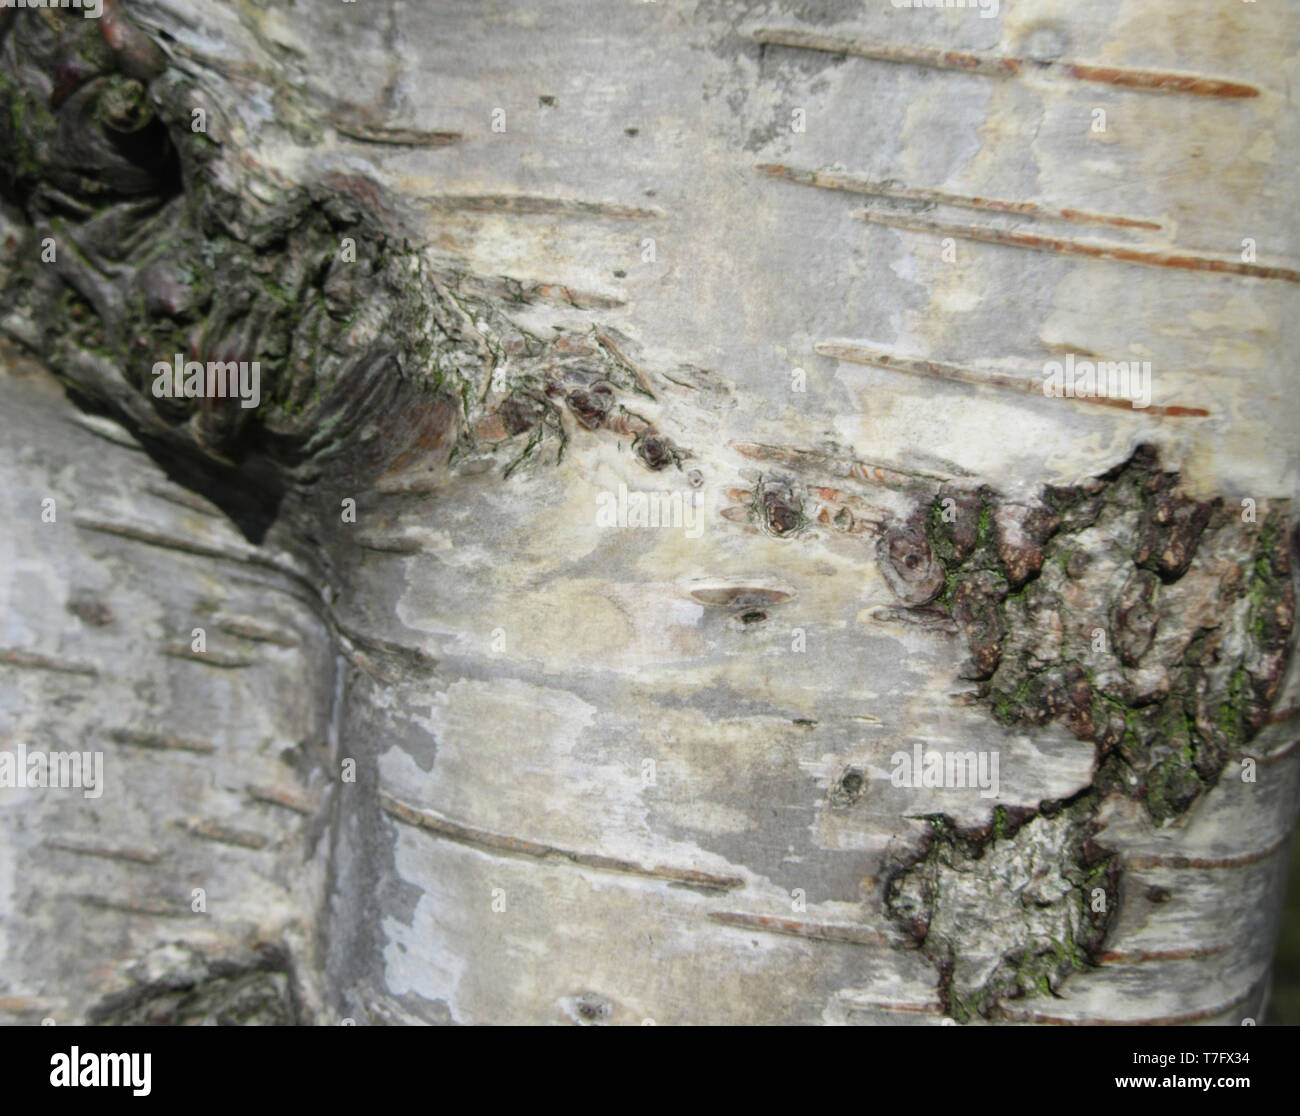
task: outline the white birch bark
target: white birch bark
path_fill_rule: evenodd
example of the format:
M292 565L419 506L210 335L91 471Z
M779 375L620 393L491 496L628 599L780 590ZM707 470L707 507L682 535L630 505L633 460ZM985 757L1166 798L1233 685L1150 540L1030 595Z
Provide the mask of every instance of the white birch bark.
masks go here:
M1296 479L1294 199L1298 22L1282 5L1004 0L997 17L889 5L593 2L129 5L140 41L111 7L106 67L145 90L181 152L185 193L123 183L120 165L95 171L58 162L65 150L98 150L78 133L12 113L0 267L12 293L1 322L0 732L8 749L104 753L104 791L0 789L0 1017L10 1022L937 1023L1235 1022L1260 1018L1296 805L1295 674L1287 644ZM183 322L207 359L257 359L269 370L272 300L295 332L290 357L301 357L233 434L228 414L170 415L149 396L149 368L172 358L160 321ZM993 555L1006 619L999 663L1030 662L1051 677L1077 651L1091 687L1086 726L1059 693L1001 696L980 658L979 610L960 613L966 565L935 552L944 497L965 517L975 554ZM1046 492L1133 467L1177 472L1183 501L1141 558L1122 481L1097 483L1105 513L1034 535ZM1156 707L1181 678L1202 688L1186 739L1162 722L1136 758L1107 767L1101 691ZM1150 407L1046 397L1046 362L1150 361ZM997 755L998 786L898 786L896 753ZM607 525L623 491L698 499L698 526ZM54 93L17 43L32 12L14 12L3 46L11 105ZM1222 501L1191 553L1166 557L1195 501ZM181 273L216 266L207 310L182 309ZM172 197L162 216L93 223L142 197ZM203 262L200 244L234 244L247 274ZM353 289L340 261L346 234L369 269ZM118 168L108 200L84 201L84 179ZM1188 667L1192 637L1209 632L1208 666ZM313 226L281 219L312 190Z

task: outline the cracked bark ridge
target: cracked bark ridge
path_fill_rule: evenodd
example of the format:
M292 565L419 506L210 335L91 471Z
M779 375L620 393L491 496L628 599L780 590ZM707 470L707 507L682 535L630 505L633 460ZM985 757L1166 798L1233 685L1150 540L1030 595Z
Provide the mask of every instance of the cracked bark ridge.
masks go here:
M647 393L631 369L596 339L539 338L514 325L506 311L539 293L519 283L468 275L409 242L380 188L364 178L334 175L307 186L287 186L246 152L192 127L194 109L212 112L218 96L167 66L164 52L108 3L104 21L86 21L75 12L32 10L10 24L0 45L0 195L29 238L6 252L3 329L43 358L84 403L122 420L158 458L191 464L207 490L222 477L240 505L218 501L253 538L275 517L285 492L329 478L356 486L446 446L451 461L500 456L507 473L549 444L559 458L572 428L639 438L637 457L651 471L676 463L686 454L656 436L654 425L618 405L618 394ZM153 367L178 355L188 362L259 362L260 400L254 409L231 397L155 397ZM56 259L40 263L41 242L53 239Z
M912 541L882 562L906 603L921 604L921 591L908 595L907 576L924 569L926 591L941 572L944 586L933 603L948 612L966 636L971 654L963 675L979 683L979 698L1001 724L1026 727L1060 719L1075 736L1097 744L1099 788L1141 798L1154 822L1164 823L1184 814L1263 725L1287 661L1294 615L1285 503L1257 505L1253 518L1221 500L1198 501L1180 491L1178 474L1161 470L1155 449L1143 446L1124 464L1080 486L1047 488L1038 506L1010 505L985 488L973 493L944 490L893 537Z
M939 993L946 1015L963 1024L978 1016L996 1019L1001 1002L1035 993L1052 994L1074 972L1093 967L1118 905L1118 858L1094 843L1096 794L1088 791L1068 801L1043 803L1036 812L996 807L991 824L977 830L959 830L944 816L929 816L932 832L921 857L891 875L885 887L886 908L939 970Z

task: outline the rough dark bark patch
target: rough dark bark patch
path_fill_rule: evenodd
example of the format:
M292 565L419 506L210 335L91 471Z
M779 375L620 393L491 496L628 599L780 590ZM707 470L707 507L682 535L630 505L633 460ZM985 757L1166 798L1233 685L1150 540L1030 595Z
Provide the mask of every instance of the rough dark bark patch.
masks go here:
M1138 798L1155 825L1170 823L1188 810L1265 723L1289 654L1295 607L1287 539L1288 506L1239 508L1219 500L1199 502L1180 492L1177 473L1161 471L1155 450L1143 446L1124 464L1077 488L1049 488L1038 507L1009 506L990 491L940 491L930 506L882 539L881 565L900 600L919 607L935 596L966 635L971 655L965 675L979 682L979 699L1001 723L1011 726L1041 725L1059 719L1078 737L1096 744L1094 784L1069 804L1047 803L1014 826L1001 806L985 831L960 833L947 818L932 818L936 834L920 857L900 867L886 888L886 905L939 968L946 1010L959 1020L996 1014L1000 1002L1037 990L1049 992L1098 953L1118 900L1116 861L1092 842L1096 809L1109 793ZM1002 914L999 938L1011 942L996 959L981 954L978 926L988 924L990 908L1008 893L1021 896ZM1089 894L1099 886L1107 896L1103 913L1093 911Z
M1092 967L1118 908L1118 858L1093 843L1097 795L1090 790L1067 802L1045 802L1035 811L1015 811L999 805L987 827L961 831L942 815L928 818L933 830L922 856L892 874L885 887L886 907L940 971L939 990L945 1013L962 1024L977 1016L996 1017L1000 1003L1037 992L1052 994L1071 973Z
M1075 735L1098 745L1099 785L1140 797L1158 824L1181 815L1216 780L1225 763L1262 727L1286 663L1294 615L1285 505L1261 505L1247 513L1220 500L1198 502L1180 492L1177 474L1161 470L1154 450L1143 446L1127 463L1078 488L1048 488L1037 507L1008 506L985 488L976 494L941 492L912 528L924 524L929 558L946 581L938 600L965 632L972 655L965 674L980 683L979 697L1002 724L1033 725L1060 719Z

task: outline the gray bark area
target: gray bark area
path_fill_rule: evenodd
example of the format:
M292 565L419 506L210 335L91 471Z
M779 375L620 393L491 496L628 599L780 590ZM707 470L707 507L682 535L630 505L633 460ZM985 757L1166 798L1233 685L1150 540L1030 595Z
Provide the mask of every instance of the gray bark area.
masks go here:
M106 10L106 52L75 41L77 91L50 109L56 84L21 11L3 25L6 180L0 243L1 350L0 725L6 748L102 750L104 795L0 787L0 1018L10 1022L739 1023L1230 1022L1261 1016L1298 793L1290 558L1298 418L1286 354L1295 350L1294 17L1267 5L1003 3L1000 16L848 5L138 3ZM265 403L253 413L153 401L148 369L190 344L207 359L263 359ZM1043 397L1033 378L1065 355L1153 362L1150 409ZM998 754L998 792L894 784L894 755L915 746ZM596 512L619 488L700 496L703 530L604 527ZM101 137L138 132L137 89L176 150L184 187ZM961 74L921 48L940 46L981 56ZM341 237L355 239L359 263L337 262ZM210 135L190 131L193 107L208 110Z

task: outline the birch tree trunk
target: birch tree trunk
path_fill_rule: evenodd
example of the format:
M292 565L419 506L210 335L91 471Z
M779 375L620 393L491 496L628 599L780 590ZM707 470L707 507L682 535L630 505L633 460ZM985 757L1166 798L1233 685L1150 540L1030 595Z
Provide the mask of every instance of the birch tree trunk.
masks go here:
M0 1017L9 1022L720 1023L1239 1022L1262 1014L1297 796L1291 552L1299 417L1287 355L1297 350L1294 75L1300 25L1283 4L1004 0L1000 10L734 0L285 3L106 2L103 11L0 11L3 500L0 546L0 934ZM35 787L45 756L76 751L103 758L97 788ZM244 398L221 397L215 362L243 362Z

